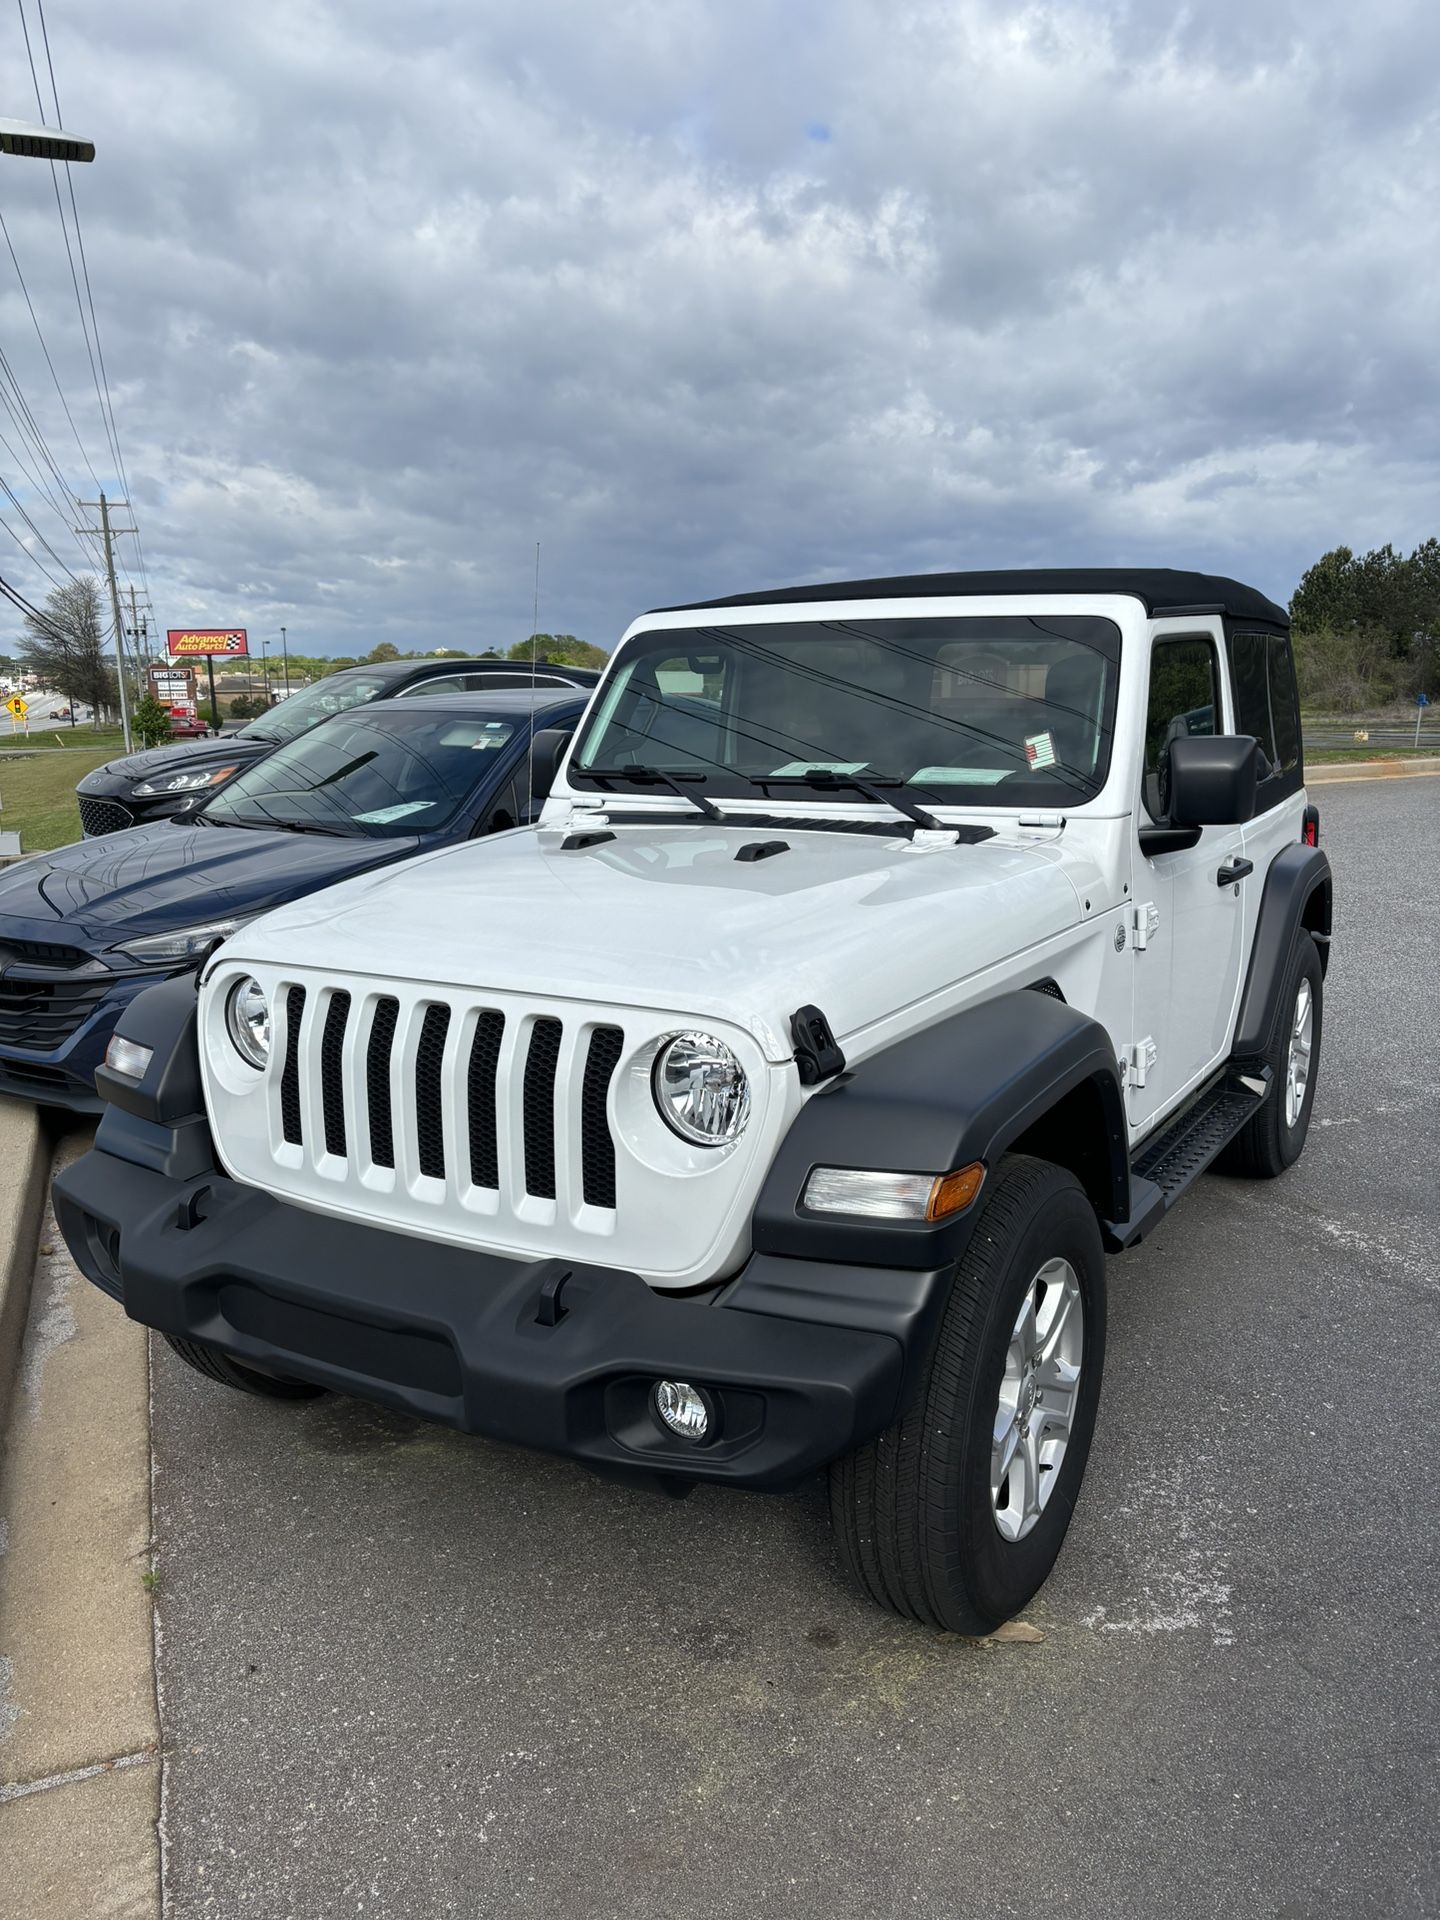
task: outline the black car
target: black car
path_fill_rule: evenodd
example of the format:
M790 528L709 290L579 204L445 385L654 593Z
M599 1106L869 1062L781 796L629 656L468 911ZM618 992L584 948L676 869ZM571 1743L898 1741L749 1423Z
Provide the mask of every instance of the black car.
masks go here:
M306 688L230 735L150 749L114 760L84 777L77 787L82 833L89 838L193 811L247 767L339 712L375 701L403 697L514 689L592 688L599 680L598 670L553 663L542 658L534 662L438 659L381 663L344 670Z
M193 967L212 946L250 918L345 878L465 839L521 826L537 814L549 782L558 736L571 733L585 705L584 691L552 689L388 702L338 715L243 771L194 814L30 857L0 874L0 1091L79 1111L100 1111L93 1078L121 1010L146 986Z

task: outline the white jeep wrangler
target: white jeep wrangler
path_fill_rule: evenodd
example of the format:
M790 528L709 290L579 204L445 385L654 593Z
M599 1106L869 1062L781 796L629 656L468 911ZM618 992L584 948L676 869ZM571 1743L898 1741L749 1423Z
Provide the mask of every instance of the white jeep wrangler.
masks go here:
M1105 1334L1104 1256L1139 1241L1208 1165L1272 1177L1301 1153L1314 1095L1331 912L1331 876L1304 791L1295 679L1283 610L1231 580L1162 570L939 575L787 590L646 614L626 632L572 744L540 741L532 775L549 796L540 825L343 884L247 925L189 977L156 986L126 1009L99 1085L108 1102L94 1148L56 1184L65 1237L87 1275L213 1379L277 1398L333 1389L683 1490L698 1480L774 1489L828 1466L839 1550L875 1600L942 1628L983 1633L1024 1606L1056 1558L1080 1487L1100 1390Z

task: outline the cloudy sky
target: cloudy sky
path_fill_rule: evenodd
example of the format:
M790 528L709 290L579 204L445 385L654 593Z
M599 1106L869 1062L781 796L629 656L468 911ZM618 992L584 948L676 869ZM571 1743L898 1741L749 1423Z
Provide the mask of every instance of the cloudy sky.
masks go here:
M73 174L116 417L159 623L243 623L309 651L509 643L529 632L534 541L543 542L540 625L610 645L631 615L653 605L786 582L972 565L1154 562L1230 571L1287 600L1301 568L1331 545L1411 544L1440 530L1440 7L1399 0L1256 0L1008 5L996 0L346 0L247 0L245 6L49 0L46 17L64 121L96 139L98 160ZM0 205L85 451L108 489L112 474L47 167L0 158ZM70 486L94 495L2 246L0 342ZM19 16L0 6L0 112L36 116ZM0 445L0 471L71 566L80 553ZM1 572L36 595L47 582L0 530Z

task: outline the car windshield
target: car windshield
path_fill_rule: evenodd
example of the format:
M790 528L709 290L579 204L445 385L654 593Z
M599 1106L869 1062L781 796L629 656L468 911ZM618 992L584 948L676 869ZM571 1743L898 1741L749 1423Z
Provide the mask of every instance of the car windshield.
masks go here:
M515 714L442 714L429 708L388 701L372 711L334 719L326 728L286 745L239 776L210 801L198 818L209 825L292 828L367 837L397 837L437 831L449 825L479 786L491 777L502 752L523 723Z
M970 808L1076 804L1099 791L1108 771L1120 648L1119 629L1109 620L1090 616L1008 616L764 623L645 633L627 642L620 664L589 717L568 777L619 794L626 784L616 773L654 771L704 786L708 794L788 801L850 779L904 787L939 802Z
M289 696L278 705L245 725L243 735L247 738L260 738L270 742L283 742L297 738L319 723L339 713L374 700L390 683L384 675L342 672Z

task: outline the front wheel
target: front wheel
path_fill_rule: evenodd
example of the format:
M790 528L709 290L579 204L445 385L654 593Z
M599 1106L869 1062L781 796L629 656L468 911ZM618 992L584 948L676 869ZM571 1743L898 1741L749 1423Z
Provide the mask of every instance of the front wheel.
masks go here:
M1083 1475L1099 1400L1105 1340L1104 1254L1094 1211L1076 1178L1050 1163L1012 1155L994 1173L969 1246L959 1265L926 1372L907 1412L886 1433L830 1468L831 1517L842 1556L862 1588L881 1605L926 1624L969 1635L988 1633L1021 1610L1043 1584L1062 1546Z

